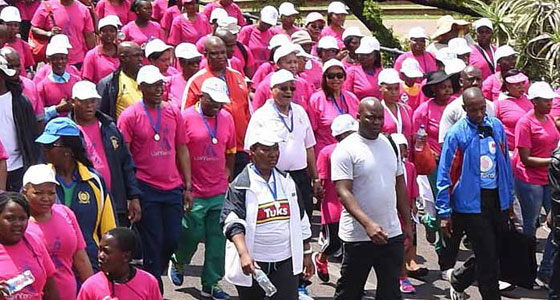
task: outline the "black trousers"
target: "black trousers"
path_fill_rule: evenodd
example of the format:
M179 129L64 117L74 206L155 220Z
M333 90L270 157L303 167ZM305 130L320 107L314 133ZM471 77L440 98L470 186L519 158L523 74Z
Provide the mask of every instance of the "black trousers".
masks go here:
M501 210L498 192L497 189L489 190L482 189L481 192L481 214L472 214L452 213L452 225L453 230L464 230L472 245L474 256L468 259L463 266L454 270L451 279L451 283L456 291L463 291L468 287L476 280L483 300L488 300L501 299L498 283L500 266L499 265L500 238L507 229L508 216L506 212Z
M549 300L560 300L560 251L556 251L553 262L553 269L551 279L549 285Z
M299 189L302 195L305 210L310 221L312 216L313 210L313 193L311 185L311 181L306 169L301 169L303 170L287 171L290 175Z
M277 290L277 293L267 299L274 300L298 300L298 276L293 274L292 261L291 258L280 262L271 263L261 262L256 262L264 273L265 272ZM240 300L261 300L265 299L265 294L263 290L254 279L251 287L236 286Z
M402 235L388 239L388 244L382 245L378 245L369 241L365 242L343 242L343 257L341 269L341 276L337 283L335 295L335 300L358 300L362 299L365 284L372 268L375 269L377 280L376 300L398 300L402 299L400 288L399 279L404 257L404 237Z
M22 187L23 176L25 172L24 168L23 167L12 171L9 171L7 175L6 190L7 191L20 192Z
M454 268L457 258L460 247L461 240L465 234L464 230L457 230L454 228L450 237L443 237L444 245L437 251L438 257L438 262L441 271L443 271Z

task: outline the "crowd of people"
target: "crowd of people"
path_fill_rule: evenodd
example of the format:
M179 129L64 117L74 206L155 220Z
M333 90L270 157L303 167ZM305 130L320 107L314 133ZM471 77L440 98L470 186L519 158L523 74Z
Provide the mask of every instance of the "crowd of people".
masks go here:
M165 274L175 286L183 286L184 273L201 242L205 243L201 296L217 300L231 298L219 285L223 278L236 287L240 299L312 300L306 289L313 275L329 283L329 261L342 260L334 300L361 300L371 268L376 271L376 299L402 299L402 293L416 293L409 277L424 278L429 270L416 262L417 226L426 226L426 238L434 247L442 277L449 281L450 299L467 299L464 290L476 280L483 300L500 299L501 290L513 286L500 278L501 239L515 225L526 235L535 239L537 228L546 222L550 230L538 271L538 280L549 288L549 299L560 299L560 154L560 95L547 82L532 80L516 68L517 51L508 45L493 45L493 22L483 18L472 23L445 15L437 21L437 30L429 37L422 27L411 28L406 38L410 51L398 55L393 64L384 60L379 40L343 23L349 12L343 2L330 2L326 16L314 11L303 17L291 2L263 7L254 25L247 21L233 0L215 0L200 9L197 0L100 0L0 1L0 191L0 299L162 299ZM320 213L319 247L311 248L311 221L315 210ZM474 255L456 268L461 240Z

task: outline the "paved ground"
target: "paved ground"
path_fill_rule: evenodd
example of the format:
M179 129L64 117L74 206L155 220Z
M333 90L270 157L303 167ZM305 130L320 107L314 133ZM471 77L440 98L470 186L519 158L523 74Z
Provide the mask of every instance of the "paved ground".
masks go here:
M448 283L442 280L437 263L437 258L432 246L425 240L423 227L419 226L419 233L418 262L424 264L430 271L425 281L411 280L417 289L417 293L412 295L405 295L405 299L449 299L448 294ZM185 299L206 299L200 296L200 281L199 276L201 272L201 265L204 248L201 244L192 264L186 268L186 274L184 286L178 288L172 285L166 277L164 278L165 286L165 298L174 300ZM317 300L323 300L332 299L333 294L336 281L340 275L340 264L331 263L329 267L331 280L329 283L321 283L316 276L312 278L313 283L309 288L310 294ZM543 290L528 290L521 288L516 289L503 295L503 299L547 299L547 293ZM374 273L372 271L366 285L367 296L363 299L374 299L376 283ZM538 233L540 239L539 244L539 252L537 261L540 261L544 242L545 231L542 227ZM317 249L316 239L320 221L317 215L313 221L314 240L312 248ZM232 299L237 299L235 289L230 283L223 282L222 287L233 296ZM466 291L470 296L470 300L481 299L476 287L471 287ZM471 253L463 248L458 258L462 261Z

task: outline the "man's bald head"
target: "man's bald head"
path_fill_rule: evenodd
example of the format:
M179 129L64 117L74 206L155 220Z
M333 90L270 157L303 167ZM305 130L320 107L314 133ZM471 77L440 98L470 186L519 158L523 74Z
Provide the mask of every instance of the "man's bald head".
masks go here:
M225 47L225 43L224 42L220 37L216 36L211 36L209 37L208 37L204 44L204 47L205 51L209 51L211 49L222 46Z
M467 114L467 116L473 123L478 124L482 123L483 119L486 114L486 102L484 98L483 94L480 88L476 87L471 87L465 90L464 90L462 95L463 101L463 107Z
M237 41L237 37L228 30L222 28L218 28L215 33L214 35L219 38L224 42L228 59L230 59L233 55Z
M383 108L380 100L374 97L368 97L363 99L362 99L359 105L358 112L358 113L362 112L371 111L376 109Z
M462 88L465 90L471 87L476 87L480 88L482 84L482 75L481 70L477 67L472 65L468 65L460 74L460 78L459 82Z
M373 97L368 97L361 100L358 110L359 134L364 138L373 140L377 138L383 126L384 122L384 109L381 103L377 98Z
M126 41L119 44L117 50L118 55L121 67L125 73L129 75L135 77L138 71L142 64L143 52L141 48L137 43L130 41Z
M127 51L135 50L141 50L141 47L136 43L132 41L124 41L119 44L117 48L117 51L119 55Z
M223 40L216 36L211 36L207 38L207 39L204 45L205 52L204 54L207 60L209 69L214 72L223 72L227 65L227 55L226 46Z

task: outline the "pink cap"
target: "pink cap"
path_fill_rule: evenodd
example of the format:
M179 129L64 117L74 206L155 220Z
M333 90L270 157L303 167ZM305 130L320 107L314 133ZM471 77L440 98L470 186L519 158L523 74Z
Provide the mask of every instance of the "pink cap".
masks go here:
M513 76L511 76L506 78L505 81L508 83L513 83L511 84L519 83L527 82L528 78L525 74L521 73L518 74Z

